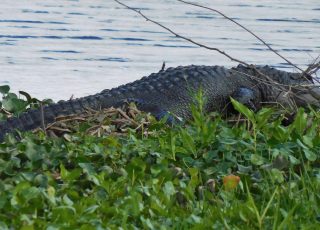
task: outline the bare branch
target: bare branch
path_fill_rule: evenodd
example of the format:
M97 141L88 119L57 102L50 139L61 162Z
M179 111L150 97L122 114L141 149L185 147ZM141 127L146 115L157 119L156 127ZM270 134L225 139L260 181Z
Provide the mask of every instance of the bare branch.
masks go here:
M311 63L305 71L305 73L310 75L315 74L319 69L320 71L320 54L318 57L314 59L313 63Z
M169 28L163 25L158 22L151 19L142 13L141 11L127 5L123 3L118 0L114 0L114 1L130 10L134 11L139 14L148 21L149 21L161 27L177 37L187 41L193 44L206 49L216 51L230 59L232 61L234 61L242 64L246 66L251 66L245 62L231 56L225 52L217 48L208 46L195 41L189 38L179 34L175 32Z
M194 6L210 10L211 11L213 11L219 14L223 17L229 20L237 25L252 35L256 38L262 43L271 51L281 58L289 64L299 70L303 72L305 71L303 70L296 65L280 54L275 50L268 44L262 39L257 35L247 28L238 22L231 18L219 11L215 9L197 4L182 0L177 0L177 1Z
M43 131L45 134L46 135L47 135L45 123L45 122L44 107L42 101L40 104L40 114L41 124Z
M281 84L275 82L269 77L259 71L258 69L251 65L245 62L238 59L234 58L225 52L217 48L208 46L195 41L187 37L181 35L175 32L171 29L165 26L158 22L151 19L142 13L141 11L127 5L123 3L118 0L114 0L114 1L130 10L131 10L137 13L147 20L155 24L168 31L172 34L179 38L183 39L191 43L203 48L210 50L216 51L223 55L227 57L232 61L236 61L237 62L253 69L263 77L270 81L275 83L275 84L280 86Z

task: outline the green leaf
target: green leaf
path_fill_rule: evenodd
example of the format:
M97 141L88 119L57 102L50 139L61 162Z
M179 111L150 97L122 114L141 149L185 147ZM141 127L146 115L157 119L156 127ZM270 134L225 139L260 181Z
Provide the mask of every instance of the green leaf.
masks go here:
M4 222L0 221L0 229L6 230L10 229L8 227Z
M256 114L257 126L259 128L260 128L264 126L268 121L272 115L273 113L273 109L269 108L263 108Z
M47 193L46 193L47 195L47 199L53 204L51 205L56 205L56 199L55 194L56 196L56 191L54 187L50 186L47 188Z
M28 141L26 145L25 155L27 156L30 161L37 161L43 158L42 151L43 153L43 146L36 145L36 144L30 141Z
M65 194L63 197L63 203L68 206L73 206L74 202L68 197L69 196Z
M27 201L38 197L40 193L39 189L35 187L31 187L29 188L24 190L22 193L23 196L26 200Z
M299 160L295 157L293 155L289 155L289 160L291 164L295 165L300 164L300 160Z
M239 173L246 174L250 174L248 173L252 172L252 166L251 165L249 166L244 166L240 164L236 165L238 166L238 169Z
M307 123L307 115L305 113L303 108L299 108L298 112L297 113L294 121L292 125L290 126L293 126L296 130L298 134L303 134L304 131L306 127Z
M92 164L90 163L79 163L79 165L83 170L83 171L89 175L95 174L95 170Z
M76 180L77 179L81 176L82 172L81 168L76 168L70 171L69 171L65 168L63 164L60 164L60 172L62 180L71 182Z
M28 103L31 103L32 101L32 97L29 95L31 94L27 94L29 93L23 91L19 91L19 95L20 94L26 97Z
M5 94L7 94L10 90L10 89L9 85L2 85L4 86L0 86L0 93Z
M278 183L282 183L284 182L284 178L282 172L279 170L274 168L272 169L271 170L271 174L274 180Z
M23 100L17 98L11 97L7 97L2 101L2 105L4 108L5 109L10 112L16 113L24 111L26 108L27 104L28 103Z
M309 148L313 148L313 145L312 138L306 135L305 134L302 138L303 143L307 145Z
M194 139L186 130L182 129L181 130L181 134L183 143L183 147L188 151L194 155L196 154L196 149L194 141Z
M261 165L265 163L265 161L263 157L257 154L252 154L251 156L251 160L252 164L257 165Z
M309 148L305 145L298 139L297 138L297 142L299 146L301 146L306 157L309 161L315 161L317 159L317 155Z
M68 171L64 166L63 164L60 164L60 173L61 177L63 180L67 180L68 176L69 176L69 172Z
M55 221L62 221L64 222L71 221L73 220L76 213L76 209L74 207L70 206L60 206L53 208L53 213L52 217L58 219Z
M252 122L253 122L254 124L255 120L254 112L252 111L244 105L232 98L231 97L231 101L235 109L242 114L248 119Z
M85 213L90 214L95 212L100 206L98 205L94 205L90 206L84 210Z
M199 170L196 168L189 168L189 170L188 170L190 174L191 178L190 182L189 183L190 186L194 188L199 184L199 179L198 174L199 176Z
M170 181L169 181L165 183L164 186L163 190L165 194L169 197L175 194L176 192L175 188L172 182Z
M317 155L312 151L308 149L303 149L303 151L306 157L309 161L313 161L312 162L317 160Z
M32 224L30 225L25 225L20 228L20 230L34 230L35 229L33 225Z

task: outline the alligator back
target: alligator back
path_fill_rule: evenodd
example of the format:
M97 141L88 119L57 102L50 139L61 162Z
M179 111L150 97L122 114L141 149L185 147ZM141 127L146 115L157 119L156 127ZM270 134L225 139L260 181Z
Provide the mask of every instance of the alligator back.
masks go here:
M192 65L188 66L181 66L174 68L169 68L165 71L155 73L136 81L107 91L111 98L125 99L129 98L140 99L146 102L160 107L164 110L169 111L174 114L183 118L190 118L190 106L193 101L195 94L201 89L207 101L206 105L206 109L212 111L221 111L225 106L227 101L230 101L229 98L239 87L247 87L254 88L255 83L247 76L235 71L227 69L221 66L203 66ZM102 107L106 107L110 106L109 100L106 101L109 102ZM257 94L259 93L259 89L255 89Z

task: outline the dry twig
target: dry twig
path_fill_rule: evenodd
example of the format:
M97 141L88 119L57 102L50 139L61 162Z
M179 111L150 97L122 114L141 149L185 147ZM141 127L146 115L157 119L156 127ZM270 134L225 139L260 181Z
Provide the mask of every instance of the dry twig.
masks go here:
M250 66L249 64L245 62L233 57L227 53L215 47L208 46L195 41L189 38L179 34L175 32L171 29L165 26L158 22L151 19L141 12L141 11L127 5L123 3L118 0L114 0L114 1L130 10L134 11L139 14L145 19L161 27L177 37L187 41L193 44L206 49L216 51L230 59L232 61L234 61L242 64L246 66Z
M150 116L148 114L142 113L132 104L125 104L120 108L110 108L99 110L88 109L80 114L75 114L57 117L53 123L47 125L44 129L50 136L64 136L68 133L74 133L87 126L89 127L85 128L85 133L91 135L97 136L108 135L123 135L127 134L129 129L137 131L141 131L149 133L148 128ZM36 129L35 132L36 132L42 129Z
M308 75L312 75L314 74L318 71L320 70L320 54L318 57L314 59L313 63L311 63L305 71L305 73L310 74Z
M194 6L210 10L217 13L228 20L234 23L252 35L262 43L271 51L281 58L289 64L294 67L303 72L304 72L303 70L283 56L277 51L275 50L267 43L261 38L253 32L238 22L233 19L229 17L223 13L215 9L198 4L182 0L177 0L177 1Z
M45 125L45 121L44 110L43 105L44 104L40 103L40 107L41 117L41 125L43 130L46 135L47 135Z

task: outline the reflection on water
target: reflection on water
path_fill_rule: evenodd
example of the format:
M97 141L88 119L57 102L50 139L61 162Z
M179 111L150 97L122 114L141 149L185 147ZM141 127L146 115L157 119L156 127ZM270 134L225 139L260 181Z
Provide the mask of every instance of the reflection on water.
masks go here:
M1 0L0 15L0 84L8 84L15 90L24 90L39 98L67 99L72 95L78 97L91 94L129 82L159 70L164 60L167 67L181 65L196 64L232 66L236 64L217 53L200 48L179 39L153 24L146 21L133 12L127 10L111 0L92 0L88 1L64 0L29 1L25 0L14 1L10 0ZM217 9L243 24L261 37L290 60L303 68L320 54L320 15L319 0L307 0L302 2L297 0L264 0L260 1L250 0L243 1L223 0L210 1L204 0L196 2ZM270 51L252 36L230 22L211 12L180 3L173 0L124 0L127 4L142 9L145 14L171 28L175 31L204 44L222 49L233 56L246 62L263 65L267 64L292 71L291 67Z

